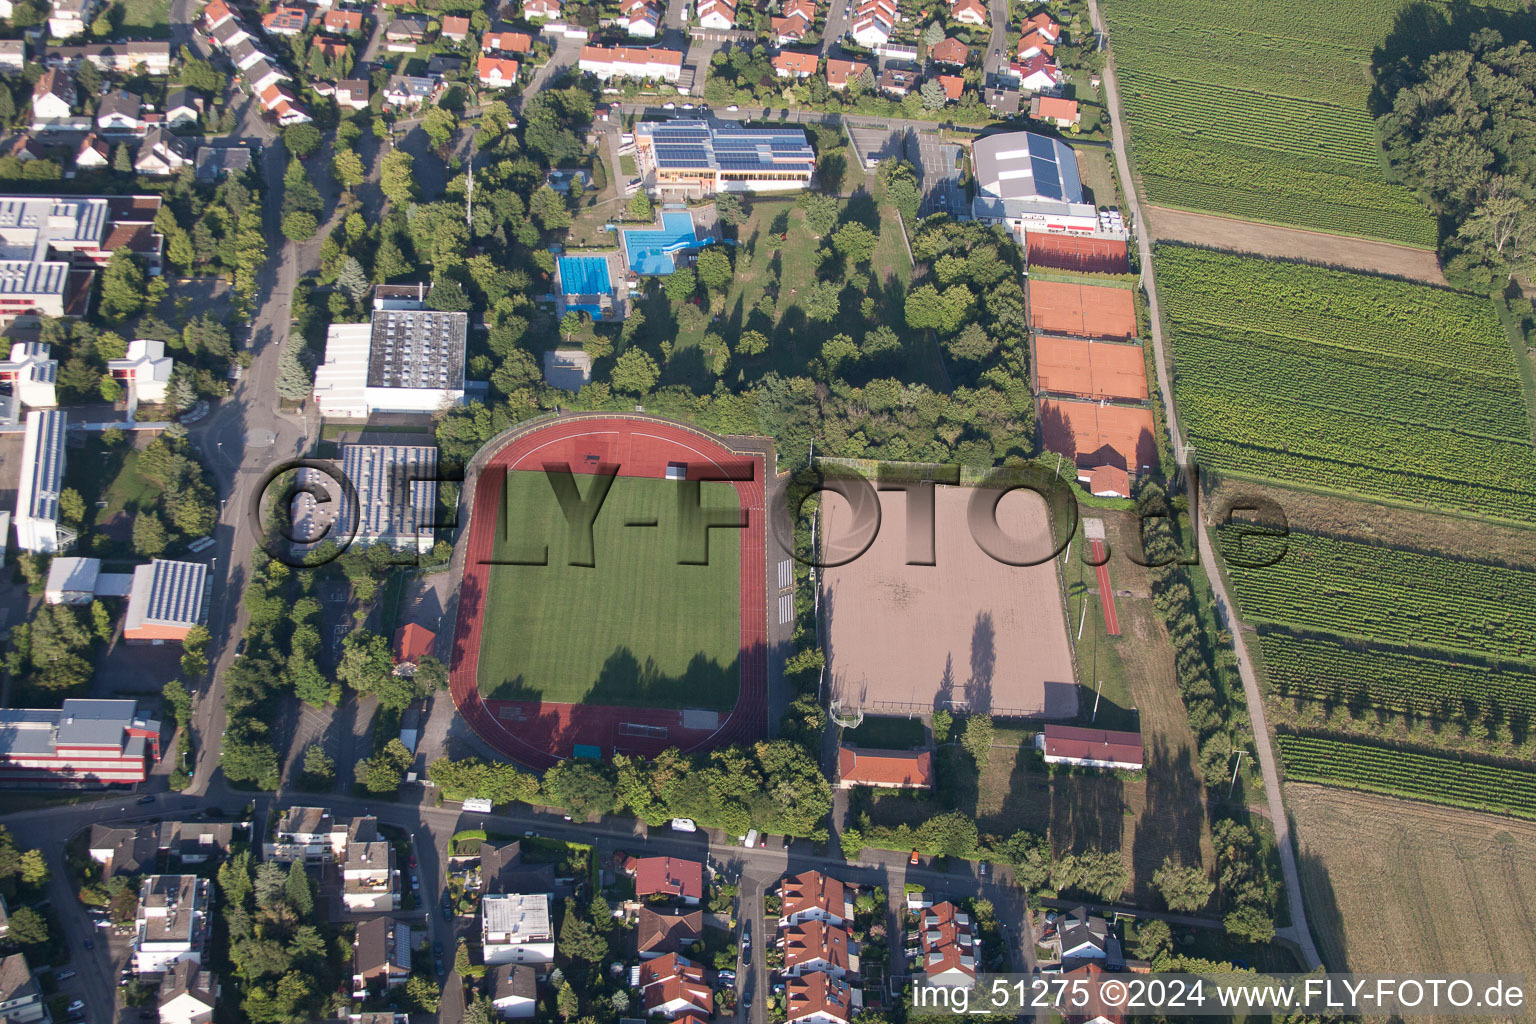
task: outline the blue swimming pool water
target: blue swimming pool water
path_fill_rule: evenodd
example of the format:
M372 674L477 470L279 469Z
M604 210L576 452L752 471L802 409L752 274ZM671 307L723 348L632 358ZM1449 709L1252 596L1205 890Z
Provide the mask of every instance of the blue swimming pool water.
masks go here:
M685 212L663 212L661 229L629 229L622 232L624 245L631 270L640 275L670 275L675 268L673 254L680 250L698 245L692 215Z
M606 257L580 256L563 256L558 261L562 295L594 295L611 293L612 287Z

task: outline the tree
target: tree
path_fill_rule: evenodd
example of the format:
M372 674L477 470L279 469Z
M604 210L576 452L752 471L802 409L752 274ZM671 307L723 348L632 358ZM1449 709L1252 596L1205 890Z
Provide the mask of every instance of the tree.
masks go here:
M29 849L21 853L19 875L23 884L29 887L38 887L46 883L52 875L41 850Z
M381 283L410 274L416 268L405 256L399 245L390 233L386 233L374 255L374 280Z
M49 942L49 933L43 917L30 907L21 907L10 913L7 939L12 943L25 947L41 946Z
M851 266L866 263L871 259L878 244L878 236L862 223L851 221L838 229L831 237L832 246Z
M1106 902L1113 902L1120 898L1130 880L1130 873L1118 850L1089 851L1077 856L1078 887Z
M565 982L560 987L557 994L557 1009L562 1019L568 1022L579 1013L580 1005L579 996L569 982Z
M414 760L414 754L397 738L392 738L379 753L358 763L358 767L365 786L372 793L391 793L397 791L404 780L404 774Z
M291 864L284 886L284 896L287 903L302 919L307 918L312 914L314 907L314 893L302 860L295 859Z
M836 225L840 212L840 203L836 197L812 192L802 192L797 200L797 204L804 211L806 226L813 236L820 237L829 233Z
M927 47L931 48L941 42L945 37L945 31L943 26L939 21L935 20L926 27L923 34L923 40Z
M559 230L569 227L572 221L572 217L563 197L547 184L534 191L529 200L529 212L541 225L546 230Z
M595 929L591 921L580 914L573 900L566 899L564 918L558 941L558 949L563 955L572 959L598 963L605 957L608 947L607 939Z
M412 170L413 160L411 154L403 150L395 149L388 153L382 160L380 174L380 189L391 202L397 205L403 205L410 202L415 198L416 188Z
M1223 918L1223 926L1229 934L1241 940L1257 944L1264 944L1273 941L1275 930L1273 918L1265 909L1256 905L1241 905Z
M1154 873L1152 883L1161 895L1170 910L1184 912L1198 911L1206 906L1215 888L1215 884L1201 868L1179 866L1170 855Z
M145 292L145 275L136 258L128 248L124 247L114 251L102 276L100 312L109 320L120 320L140 311L144 304Z
M724 291L726 287L735 278L729 255L723 247L712 246L699 253L695 266L698 279L706 288L717 291Z
M804 306L806 316L811 320L822 323L829 323L837 319L841 311L840 295L842 290L836 283L823 281L812 286L806 298Z
M285 127L282 133L284 143L290 152L301 158L306 158L318 149L322 141L321 132L311 123L297 123Z
M134 169L134 161L125 144L119 144L114 151L112 169L116 172L122 174L132 173Z
M313 238L319 227L318 221L314 214L304 210L291 210L284 214L281 225L281 230L285 237L294 242L303 242Z
M929 78L922 83L919 88L919 96L924 109L933 110L941 109L948 101L947 93L942 83L936 78Z
M338 149L333 157L332 170L337 182L345 188L351 190L362 184L366 179L366 171L361 158L354 149Z
M1171 930L1168 924L1162 920L1144 918L1137 921L1137 939L1133 950L1136 958L1150 961L1171 947Z
M543 784L544 790L553 801L569 810L573 816L587 817L609 813L616 808L616 794L614 783L603 766L584 760L567 759L560 762L546 773Z
M686 302L694 292L696 285L696 276L693 268L679 267L672 274L667 275L663 283L663 291L669 300L675 303Z
M632 196L626 208L626 216L628 220L650 222L654 217L654 211L649 197L642 189Z
M104 643L108 642L112 639L114 619L104 604L98 600L92 600L90 607L90 612L92 619L92 625L96 638Z
M67 522L78 524L83 520L85 513L85 505L84 500L79 491L73 488L65 488L60 492L58 500L60 516Z
M944 348L955 358L974 362L979 362L992 354L998 344L979 323L972 322L957 334L946 340Z
M722 193L716 196L715 205L717 219L724 225L733 227L738 226L746 221L748 214L739 197L731 193Z
M617 358L610 374L610 382L614 389L621 392L638 396L642 396L650 392L659 379L659 370L655 361L650 355L637 348L629 348Z
M935 710L932 716L932 726L935 742L941 744L947 742L949 738L953 720L952 714L947 710L941 708Z
M303 772L318 781L329 782L334 776L334 761L319 744L311 744L305 748L303 763Z
M309 398L313 390L313 377L301 354L301 350L298 344L291 342L283 345L279 353L276 389L281 397L290 401L301 401Z
M986 767L990 758L994 730L991 715L981 714L973 714L966 717L962 744L974 761L979 771Z
M768 339L762 332L755 330L746 330L739 336L735 351L740 355L749 357L759 355L767 351L768 347Z
M441 988L437 982L421 974L412 974L406 984L406 999L416 1011L425 1014L437 1014L441 1000Z
M424 696L432 692L444 689L448 686L448 672L446 666L434 655L425 655L417 661L414 679L417 691Z
M349 255L342 260L337 270L335 286L347 294L354 305L360 305L370 289L371 285L360 261Z
M158 515L151 511L142 511L135 518L132 530L133 544L135 552L146 557L155 557L162 553L168 545L168 535L164 524Z

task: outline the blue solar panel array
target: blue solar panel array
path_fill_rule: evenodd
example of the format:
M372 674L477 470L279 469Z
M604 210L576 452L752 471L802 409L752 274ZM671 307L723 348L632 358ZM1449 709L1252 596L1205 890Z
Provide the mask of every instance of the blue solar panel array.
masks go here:
M1075 203L1082 202L1081 184L1076 170L1075 159L1068 148L1057 140L1032 133L1026 133L1036 194L1046 198ZM1062 165L1064 156L1067 164L1065 170Z
M736 127L710 128L705 122L683 121L648 126L658 167L666 168L688 168L711 167L726 170L810 170L814 165L814 153L801 129L751 129Z

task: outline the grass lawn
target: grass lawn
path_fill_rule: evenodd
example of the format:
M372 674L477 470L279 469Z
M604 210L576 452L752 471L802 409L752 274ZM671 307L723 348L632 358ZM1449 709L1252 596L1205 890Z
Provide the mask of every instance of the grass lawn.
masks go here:
M619 165L622 174L626 176L626 180L637 176L638 171L635 159L632 155L624 154L619 157Z
M85 546L76 554L103 557L130 554L132 521L138 510L154 505L160 494L159 485L141 475L137 468L142 454L128 443L112 446L103 445L98 435L91 435L82 450L72 451L66 465L65 487L77 490L85 501L85 518L79 530ZM97 502L106 502L99 508Z
M724 309L719 318L699 326L680 324L674 306L662 295L654 295L640 304L646 318L645 332L653 347L668 341L673 348L663 371L663 381L707 389L714 382L699 349L705 333L715 332L733 344L744 330L759 330L770 339L767 352L755 357L734 356L726 374L749 382L773 371L785 375L803 375L807 362L821 355L823 343L841 333L858 345L872 329L885 324L895 331L903 347L875 365L860 365L855 377L894 376L942 387L944 379L925 337L905 326L905 289L912 273L895 208L880 205L866 192L842 202L842 221L859 221L878 233L878 245L867 268L860 269L868 280L862 289L846 282L839 297L840 313L831 323L809 320L803 304L818 280L813 255L824 243L807 229L803 212L790 198L749 200L749 219L736 229L735 277L726 291ZM771 316L757 308L771 287L774 300ZM874 302L868 318L862 308L866 296Z
M921 719L909 718L867 716L857 728L844 730L843 741L867 748L906 749L917 746L924 742L926 730Z
M170 0L119 0L113 19L119 31L133 37L160 36L169 34L170 18Z
M499 531L494 558L508 562L530 543L548 543L548 565L493 565L490 570L479 672L480 691L489 697L636 706L691 707L727 710L735 705L738 688L740 538L734 530L709 530L709 565L678 565L681 520L674 502L675 485L664 480L616 477L593 527L592 567L569 565L574 546L551 487L541 472L509 473L506 516L517 532ZM700 500L705 508L736 506L735 492L727 483L706 483ZM653 519L655 528L627 528L626 523ZM577 480L586 494L593 479L588 475Z

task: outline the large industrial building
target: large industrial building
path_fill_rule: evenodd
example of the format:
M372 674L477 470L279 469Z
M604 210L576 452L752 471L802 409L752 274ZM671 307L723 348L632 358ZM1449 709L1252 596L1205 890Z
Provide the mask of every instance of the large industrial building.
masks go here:
M414 548L423 553L430 551L435 541L437 486L437 450L429 446L390 446L357 444L344 446L342 453L342 472L356 489L356 503L343 494L339 535L359 544L388 543L397 548Z
M26 784L50 784L69 785L143 782L147 777L150 763L160 757L160 722L139 714L134 700L66 699L61 709L0 709L0 784L11 786Z
M465 393L465 359L468 324L467 313L426 310L424 302L377 301L370 324L334 324L327 333L325 362L316 369L313 395L322 417L363 420L376 413L430 413L462 401Z
M1025 241L1025 232L1092 234L1100 228L1095 206L1085 202L1075 152L1061 140L1025 131L990 135L972 143L973 168L977 192L972 202L972 217L978 221L1004 225L1021 246Z
M815 172L815 156L803 129L796 127L748 128L733 124L714 124L700 119L642 123L635 124L635 149L647 187L659 192L679 191L688 194L705 195L721 192L762 192L800 190L808 186Z
M95 197L89 196L0 196L0 324L20 315L37 314L50 316L83 315L88 303L95 269L105 264L116 249L126 248L138 258L150 274L159 274L163 237L152 228L161 201L158 196Z
M157 644L183 641L191 629L205 621L207 610L207 566L201 563L154 559L148 564L135 567L123 632L125 642Z
M68 414L59 410L38 410L27 413L20 476L14 520L18 546L21 550L38 554L53 554L73 541L73 532L59 524L59 499L65 469L65 450Z

